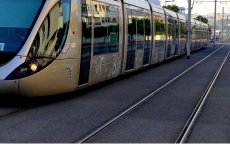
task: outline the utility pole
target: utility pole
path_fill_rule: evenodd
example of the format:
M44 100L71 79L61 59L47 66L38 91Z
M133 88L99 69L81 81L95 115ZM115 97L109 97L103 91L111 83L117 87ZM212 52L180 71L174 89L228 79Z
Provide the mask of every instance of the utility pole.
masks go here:
M187 39L187 44L186 48L187 52L187 58L190 58L191 42L191 0L188 0L188 16L187 31L188 32Z
M224 6L222 9L222 44L224 41Z
M215 6L214 10L215 8L214 13L214 48L216 44L216 10L217 4L217 0L215 0Z

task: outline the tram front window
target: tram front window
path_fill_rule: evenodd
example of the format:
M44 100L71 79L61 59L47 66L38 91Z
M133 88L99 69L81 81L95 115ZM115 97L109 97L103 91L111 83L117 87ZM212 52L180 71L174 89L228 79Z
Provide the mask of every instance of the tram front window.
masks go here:
M0 65L4 63L3 61L6 61L7 57L7 55L16 55L19 50L20 50L28 36L30 32L36 17L39 12L41 5L42 7L43 0L0 0Z

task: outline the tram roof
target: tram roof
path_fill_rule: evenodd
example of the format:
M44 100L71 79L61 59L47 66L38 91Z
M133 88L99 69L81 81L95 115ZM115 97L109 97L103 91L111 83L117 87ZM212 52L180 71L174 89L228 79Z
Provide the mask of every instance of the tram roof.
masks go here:
M166 9L164 9L167 15L169 15L175 18L177 18L177 13L173 11Z
M124 0L124 3L132 5L137 7L144 8L145 9L150 10L150 7L148 2L144 0Z

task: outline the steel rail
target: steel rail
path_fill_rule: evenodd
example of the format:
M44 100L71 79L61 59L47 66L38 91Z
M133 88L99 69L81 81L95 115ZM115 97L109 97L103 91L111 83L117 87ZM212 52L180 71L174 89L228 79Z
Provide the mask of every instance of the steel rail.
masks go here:
M230 52L230 49L228 53L226 56L220 66L217 70L210 82L204 93L196 106L194 110L187 121L183 129L180 134L175 143L184 143L186 142L188 138L191 133L196 121L199 116L199 115L204 107L205 103L207 100L210 93L213 88L213 87L216 82L218 77L219 77L221 70L222 72L223 67L227 60L229 56Z

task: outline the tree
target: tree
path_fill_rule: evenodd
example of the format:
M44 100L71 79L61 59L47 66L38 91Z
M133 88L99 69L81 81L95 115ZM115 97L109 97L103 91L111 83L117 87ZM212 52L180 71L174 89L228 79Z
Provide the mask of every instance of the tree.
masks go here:
M208 19L200 15L195 18L197 20L205 23L208 24Z
M168 6L164 6L162 7L173 11L178 13L179 11L179 7L175 5L166 5Z

